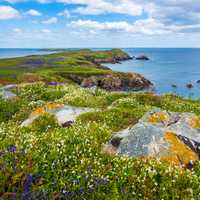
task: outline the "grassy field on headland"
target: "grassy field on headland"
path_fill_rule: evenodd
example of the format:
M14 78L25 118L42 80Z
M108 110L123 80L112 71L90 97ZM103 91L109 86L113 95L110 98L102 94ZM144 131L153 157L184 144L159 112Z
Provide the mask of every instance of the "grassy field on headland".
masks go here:
M180 200L200 199L200 163L196 163L195 167L191 170L152 158L140 158L122 157L104 152L102 147L109 141L113 133L133 125L147 112L155 108L160 108L164 110L178 112L190 112L200 115L200 101L186 99L173 95L158 96L154 94L141 92L140 93L116 91L108 91L99 89L94 92L90 89L81 87L77 84L65 74L94 75L108 73L116 73L102 67L103 66L93 59L108 59L107 54L85 50L80 52L68 52L42 56L33 56L20 58L0 60L0 71L2 83L16 83L37 81L37 83L28 85L20 85L11 91L17 94L16 98L10 100L0 99L0 199L65 199L102 200L106 199L117 200L142 199L140 200L175 199ZM26 127L20 127L21 123L28 117L33 110L50 102L79 107L94 108L95 111L80 115L73 125L67 128L59 126L53 115L44 113L30 125ZM62 85L53 85L45 84L50 81L68 82ZM41 58L40 63L37 58Z
M99 60L107 60L111 62L115 62L114 57L127 56L123 51L118 49L110 51L96 51L87 50L69 51L54 53L47 55L37 55L14 58L2 59L0 61L0 80L2 83L25 82L31 82L40 80L47 81L69 81L68 75L70 74L86 76L89 75L100 75L109 74L113 72L111 70L107 69L100 65L101 61Z

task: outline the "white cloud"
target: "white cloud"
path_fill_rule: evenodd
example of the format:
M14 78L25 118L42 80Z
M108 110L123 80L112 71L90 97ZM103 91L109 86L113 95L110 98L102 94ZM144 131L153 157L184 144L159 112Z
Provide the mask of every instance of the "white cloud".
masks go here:
M72 17L71 16L70 12L66 9L62 12L60 12L56 15L61 16L63 16L68 18Z
M6 0L6 2L10 3L14 3L25 2L27 0Z
M20 15L19 11L18 11L12 7L10 6L0 6L0 20L12 19L13 18L18 18Z
M46 34L51 33L51 30L47 29L42 29L41 32Z
M56 24L58 20L57 19L56 17L52 17L48 19L43 21L42 23L45 24Z
M18 28L14 28L13 31L15 33L22 33L22 30Z
M134 34L156 35L168 34L172 32L172 30L170 30L170 28L165 27L165 25L155 19L149 18L144 20L139 20L134 23L129 23L125 21L113 22L101 22L89 20L84 20L72 21L71 24L73 27L87 29L91 30L110 31L117 31L129 33Z
M141 15L143 11L143 7L139 3L135 3L135 1L131 0L117 0L113 1L103 0L63 0L57 0L58 2L69 3L80 4L85 5L84 7L80 7L74 10L75 13L77 13L89 15L95 15L107 13L113 13L128 14L133 16L137 16Z
M26 14L32 16L41 16L42 15L39 11L32 9L31 9L27 11Z
M37 0L37 2L42 3L50 3L54 1L50 0Z

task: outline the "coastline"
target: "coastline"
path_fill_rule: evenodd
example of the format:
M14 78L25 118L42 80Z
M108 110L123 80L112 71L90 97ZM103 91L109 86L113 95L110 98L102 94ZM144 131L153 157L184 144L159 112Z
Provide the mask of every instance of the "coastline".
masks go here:
M113 91L127 91L131 90L135 91L147 89L153 87L153 84L143 76L137 73L130 73L116 72L104 66L104 64L111 63L119 63L123 61L133 59L128 54L123 51L119 49L108 50L102 51L94 51L86 49L82 49L84 50L68 51L52 53L47 55L32 55L23 57L3 59L0 59L0 73L2 70L2 74L0 78L0 81L2 85L17 83L30 82L43 81L47 83L50 82L70 82L78 84L83 87L93 87L95 86L106 90Z

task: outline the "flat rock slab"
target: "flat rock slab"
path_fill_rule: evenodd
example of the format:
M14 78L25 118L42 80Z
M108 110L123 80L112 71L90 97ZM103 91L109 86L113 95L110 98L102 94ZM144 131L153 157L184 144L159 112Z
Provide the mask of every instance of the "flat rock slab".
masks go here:
M156 109L152 111L145 114L143 118L139 120L137 124L130 128L114 134L112 138L105 148L107 152L114 152L120 155L134 156L139 157L154 157L177 164L181 165L185 165L192 164L199 160L200 154L200 117L194 114L190 113L179 113L163 111Z
M11 84L1 87L0 88L0 97L1 97L5 100L9 100L13 99L17 97L17 95L11 91L10 90L15 88L18 86L15 84Z
M94 111L94 109L89 108L75 107L71 106L67 106L63 104L57 103L47 103L45 106L41 107L38 108L31 113L28 119L25 120L21 125L21 127L26 127L32 124L34 120L43 115L44 114L49 113L54 114L57 120L59 125L62 125L67 123L70 122L70 123L75 121L78 116L84 113Z
M1 90L3 91L0 91L0 96L5 100L10 100L15 98L18 96L16 94L10 91L5 90Z

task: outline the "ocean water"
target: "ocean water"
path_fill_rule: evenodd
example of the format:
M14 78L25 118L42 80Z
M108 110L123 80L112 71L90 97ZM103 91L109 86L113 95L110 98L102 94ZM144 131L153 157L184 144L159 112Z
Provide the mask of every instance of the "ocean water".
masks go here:
M31 55L39 55L52 53L54 51L50 51L43 49L29 49L13 48L0 48L0 59L5 58L11 58L24 56Z
M190 98L200 99L200 84L197 83L197 80L200 80L200 49L178 48L134 48L132 49L124 49L129 55L134 56L143 54L147 55L150 59L149 61L133 60L126 61L121 64L107 64L107 66L114 70L118 71L127 72L135 72L139 73L143 75L154 83L156 93L160 94L167 93L175 93L175 94ZM189 83L193 84L193 88L190 89L185 86ZM177 87L175 88L171 87L174 83Z
M128 49L124 49L129 55L134 56L143 54L147 55L150 59L149 61L133 60L125 61L120 64L107 64L105 65L116 71L129 72L135 72L139 73L143 75L154 83L156 93L160 94L167 93L174 93L182 96L191 98L200 99L200 85L195 81L200 80L200 49L180 48L130 48ZM53 52L42 49L0 49L0 58L7 58L23 56L29 55L46 54ZM193 84L193 88L189 89L185 85L189 83ZM173 89L172 84L174 84L178 87L174 88ZM93 50L98 50L97 48ZM105 50L104 48L100 50Z

